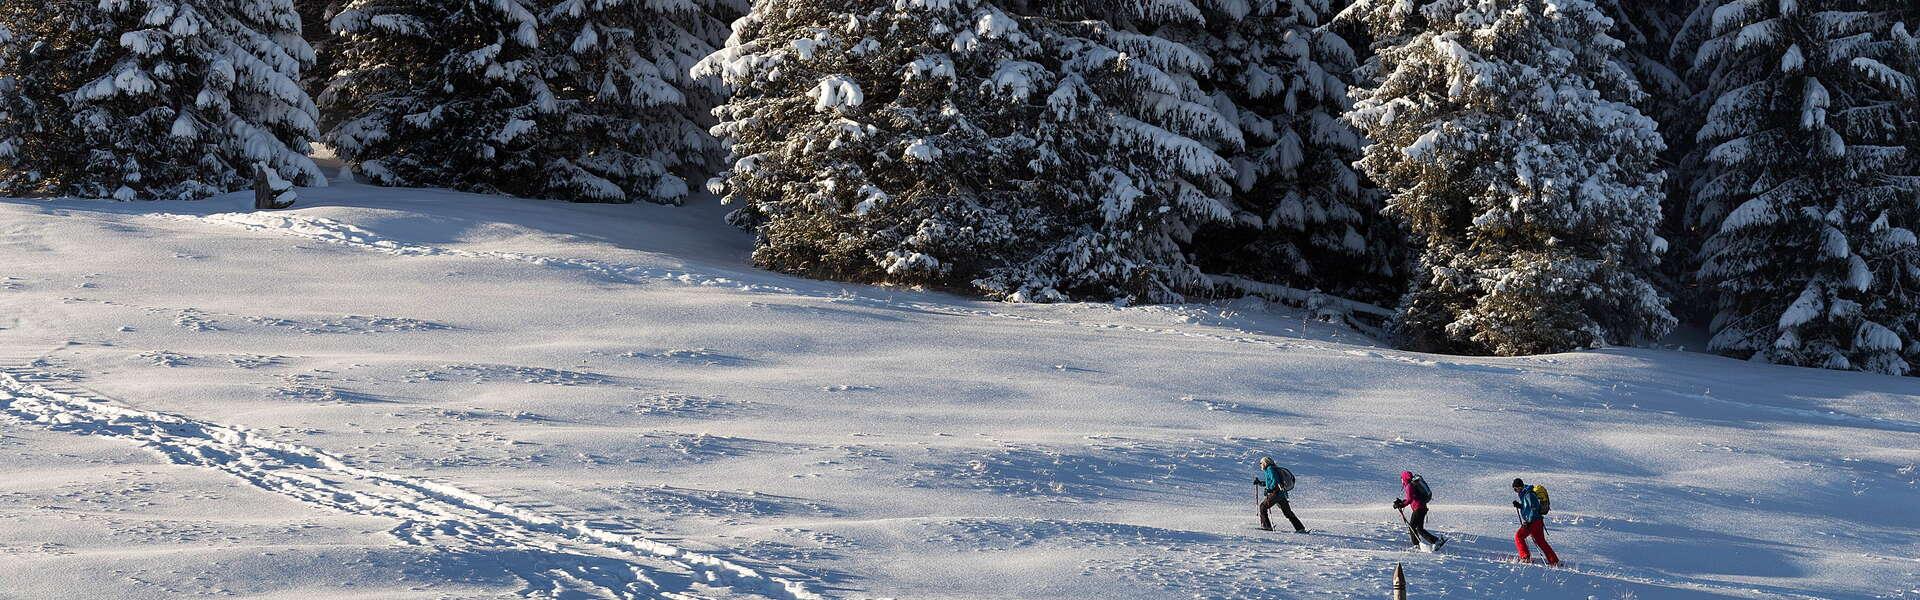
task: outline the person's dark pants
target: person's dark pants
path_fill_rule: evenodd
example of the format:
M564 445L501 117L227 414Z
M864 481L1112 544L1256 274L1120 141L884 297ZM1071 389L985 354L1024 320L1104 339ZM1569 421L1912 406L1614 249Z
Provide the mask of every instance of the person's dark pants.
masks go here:
M1261 525L1263 529L1272 529L1268 510L1277 505L1288 520L1296 531L1304 531L1305 527L1291 509L1288 499L1284 497L1282 492L1275 490L1266 494L1259 507Z
M1414 510L1409 521L1410 535L1416 545L1424 542L1431 545L1438 544L1438 538L1424 529L1424 522L1428 511L1427 507L1423 506Z

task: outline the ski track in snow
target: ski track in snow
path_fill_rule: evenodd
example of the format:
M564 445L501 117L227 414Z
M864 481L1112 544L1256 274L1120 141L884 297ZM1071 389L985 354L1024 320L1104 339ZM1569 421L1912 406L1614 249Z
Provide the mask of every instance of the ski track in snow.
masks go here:
M685 271L612 263L590 259L554 257L526 253L459 249L399 242L344 222L324 218L282 213L223 213L201 216L166 213L152 215L157 218L205 223L254 231L286 235L400 256L434 256L506 261L585 272L611 281L634 283L658 282L731 289L743 292L818 297L822 295L790 287L750 283L723 276ZM1339 347L1258 337L1254 334L1227 335L1174 328L1149 327L1106 322L1048 318L987 309L970 309L944 304L910 302L861 296L844 291L825 297L829 301L885 309L915 311L953 316L966 316L1016 320L1037 324L1176 336L1274 348L1342 353L1435 368L1456 368L1520 372L1514 369L1433 361L1391 351Z
M132 408L79 391L57 391L58 383L42 381L25 371L0 368L0 415L18 422L66 432L133 441L179 464L224 471L264 490L350 514L383 517L401 521L389 532L404 543L443 549L448 553L489 552L525 555L507 565L527 584L523 594L537 597L573 590L611 598L704 598L694 584L722 588L728 593L786 600L823 599L800 582L763 573L741 564L637 536L546 515L495 501L454 486L355 467L324 451L262 438L245 429Z

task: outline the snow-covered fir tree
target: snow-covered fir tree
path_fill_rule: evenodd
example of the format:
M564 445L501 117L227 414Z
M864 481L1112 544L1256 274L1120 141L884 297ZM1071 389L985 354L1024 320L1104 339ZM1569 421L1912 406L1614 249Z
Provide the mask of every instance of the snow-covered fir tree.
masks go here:
M1704 109L1687 75L1691 54L1682 59L1674 53L1675 44L1695 4L1670 0L1596 0L1596 5L1614 22L1611 35L1626 45L1615 58L1635 76L1645 96L1636 106L1658 123L1667 147L1660 159L1667 176L1660 233L1672 246L1663 256L1656 283L1674 298L1674 312L1704 319L1703 305L1693 274L1698 268L1693 256L1704 238L1688 226L1685 217L1691 169L1687 159L1693 151L1693 135L1698 129Z
M1664 127L1669 119L1682 119L1691 109L1689 102L1694 92L1685 77L1687 61L1672 56L1673 43L1691 12L1691 3L1668 0L1596 0L1596 6L1613 22L1609 34L1623 43L1623 50L1615 58L1633 74L1645 95L1639 105L1648 116L1653 117ZM1679 144L1669 140L1670 147Z
M302 83L313 96L318 96L332 75L331 44L334 35L329 24L330 16L339 9L343 0L293 0L302 24L302 36L314 50L315 58L313 66L305 72ZM325 121L323 113L323 130Z
M761 0L748 17L736 22L728 46L703 62L697 73L720 77L734 93L716 112L721 122L713 130L731 149L732 163L711 186L737 209L730 220L757 232L756 263L766 268L831 279L970 289L975 280L1017 258L1016 241L1046 235L1047 216L1039 207L1023 208L1018 194L1031 185L1025 163L1042 160L1039 144L1020 129L1038 114L1023 99L1036 91L1026 84L1001 85L1046 69L1032 59L1041 49L1036 35L994 3L972 0L901 2L874 0L828 5L814 2Z
M754 0L698 0L700 10L682 15L678 23L681 30L693 40L698 40L701 50L696 55L675 57L677 61L692 61L674 75L689 78L681 89L685 96L684 109L696 129L681 154L698 157L698 161L690 160L675 170L697 189L726 168L728 155L722 141L710 132L718 122L717 109L731 97L732 92L722 77L703 71L700 66L706 58L726 47L732 33L732 24L749 13Z
M1914 248L1913 235L1920 232L1920 100L1912 95L1920 92L1920 4L1907 3L1903 6L1896 0L1892 24L1887 30L1886 62L1898 75L1887 73L1881 84L1890 91L1905 92L1904 111L1897 118L1907 159L1896 172L1897 181L1910 189L1907 201L1897 200L1887 209L1885 222L1876 217L1870 226L1875 240L1867 259L1881 290L1866 308L1868 318L1890 329L1902 338L1909 376L1920 374L1920 252ZM1900 93L1888 95L1899 99Z
M1238 152L1245 144L1237 125L1224 115L1197 81L1213 68L1211 57L1158 32L1204 22L1204 13L1189 0L1092 0L1074 3L1026 1L1013 4L1042 30L1043 54L1052 76L1016 80L1036 92L1025 100L1042 102L1041 118L1031 129L1046 151L1042 161L1034 165L1038 184L1031 199L1051 207L1055 232L1033 257L976 283L995 294L1017 300L1058 300L1070 297L1171 303L1210 288L1210 280L1191 263L1185 247L1201 227L1231 220L1232 168L1220 154Z
M0 63L11 64L14 92L0 100L0 145L8 156L0 166L0 195L66 195L128 199L192 199L248 187L260 166L302 186L324 183L307 153L316 129L314 103L297 82L315 56L300 35L300 22L288 0L101 0L97 2L0 3L0 24L10 29L14 41L0 45Z
M61 39L73 43L90 36L93 29L82 20L98 16L94 9L65 2L31 7L23 3L0 3L0 61L0 195L36 195L47 193L51 185L39 169L52 165L75 164L87 159L76 129L68 124L72 120L59 90L78 88L86 75L63 67L76 59L71 54L55 55L49 52Z
M714 148L684 90L698 86L686 73L695 60L713 49L702 32L714 31L706 0L348 0L333 18L335 73L320 101L339 121L324 138L363 175L382 185L429 186L593 202L682 202L688 190L679 170L694 164L704 168Z
M1343 38L1322 27L1346 2L1325 0L1213 0L1203 5L1207 22L1188 36L1192 45L1214 58L1215 68L1202 80L1217 104L1239 128L1246 146L1227 155L1234 168L1235 222L1208 231L1196 245L1202 264L1210 270L1372 301L1390 301L1398 296L1396 228L1379 215L1381 195L1353 168L1364 140L1340 117L1352 106L1347 94L1357 64L1355 52Z
M436 186L493 192L532 184L541 179L536 162L520 156L535 138L521 138L535 118L556 111L558 102L537 72L538 23L532 8L517 0L444 2L436 0L348 0L329 23L335 35L334 74L319 99L323 110L338 121L323 138L361 174L376 184L403 186Z
M725 27L713 18L719 0L557 0L543 11L545 69L558 100L558 112L524 135L540 137L552 150L544 168L550 194L591 201L625 201L644 198L659 202L681 203L689 192L688 176L703 180L715 163L718 145L706 132L717 89L690 74L696 63L718 49L713 37Z
M1711 35L1699 47L1693 73L1714 100L1699 136L1705 154L1691 214L1713 233L1704 246L1700 277L1718 296L1711 346L1717 352L1776 363L1899 374L1911 371L1915 236L1913 179L1908 169L1915 95L1913 74L1898 69L1896 2L1876 0L1786 0L1758 2L1716 2L1703 6Z
M1205 57L1182 45L1117 24L1160 17L1135 3L1065 6L979 0L873 0L836 4L771 0L756 3L751 17L739 22L729 47L708 60L702 72L720 73L735 90L715 130L732 147L733 164L716 186L760 238L755 261L768 268L837 279L964 288L1007 299L1046 301L1077 297L1167 301L1205 287L1205 278L1187 261L1182 246L1200 223L1226 219L1227 164L1208 143L1238 147L1238 132L1206 102L1193 75L1211 66Z
M9 67L9 60L15 60L18 53L12 48L15 38L11 30L4 21L0 21L0 179L7 178L12 171L10 167L18 155L17 141L18 135L15 131L22 125L14 116L16 112L24 112L18 105L21 99L18 89L18 76Z
M1361 167L1391 193L1388 212L1408 225L1419 262L1397 326L1403 343L1413 348L1471 353L1521 354L1560 351L1602 344L1640 344L1663 336L1675 323L1648 277L1664 244L1655 232L1662 179L1655 161L1663 146L1654 123L1631 105L1641 97L1633 76L1611 59L1623 44L1605 33L1611 22L1586 0L1516 0L1505 3L1463 0L1360 0L1342 15L1365 25L1375 40L1375 56L1364 71L1369 77L1348 116L1370 139Z
M1696 320L1709 320L1714 312L1712 290L1698 284L1698 273L1703 257L1702 248L1714 232L1713 228L1729 208L1717 202L1701 202L1697 196L1697 188L1709 174L1705 162L1712 145L1701 143L1700 134L1709 110L1725 90L1712 85L1713 76L1693 67L1702 47L1716 37L1714 26L1715 12L1727 3L1723 0L1701 0L1685 4L1688 12L1669 45L1669 63L1679 70L1692 94L1673 114L1654 114L1662 123L1670 147L1669 156L1676 156L1668 181L1671 203L1663 207L1666 217L1663 229L1673 247L1663 269L1689 285L1680 286L1688 290L1678 298Z

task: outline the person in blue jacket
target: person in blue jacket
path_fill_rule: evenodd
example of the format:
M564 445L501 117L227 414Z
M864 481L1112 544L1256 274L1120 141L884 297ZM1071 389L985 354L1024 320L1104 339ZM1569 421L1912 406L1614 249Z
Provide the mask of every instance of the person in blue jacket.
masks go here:
M1269 509L1277 505L1293 527L1296 533L1306 533L1307 530L1291 509L1288 497L1288 491L1282 487L1291 487L1291 476L1278 466L1271 457L1262 457L1260 461L1261 475L1255 479L1254 484L1262 486L1262 499L1259 505L1261 528L1269 531L1273 529L1269 516Z
M1522 479L1517 478L1512 481L1512 488L1519 497L1513 504L1520 514L1521 524L1515 535L1515 541L1519 562L1530 562L1530 552L1526 542L1530 537L1541 550L1550 566L1556 566L1560 564L1557 555L1545 538L1544 516L1539 498L1534 492Z

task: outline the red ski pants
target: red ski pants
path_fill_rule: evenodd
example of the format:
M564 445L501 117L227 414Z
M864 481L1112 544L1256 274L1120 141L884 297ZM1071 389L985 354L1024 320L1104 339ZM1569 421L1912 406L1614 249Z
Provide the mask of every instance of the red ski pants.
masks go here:
M1544 519L1536 519L1520 527L1515 534L1515 542L1520 561L1529 561L1531 556L1526 540L1529 536L1534 542L1544 554L1549 565L1557 565L1559 562L1556 554L1545 538Z

